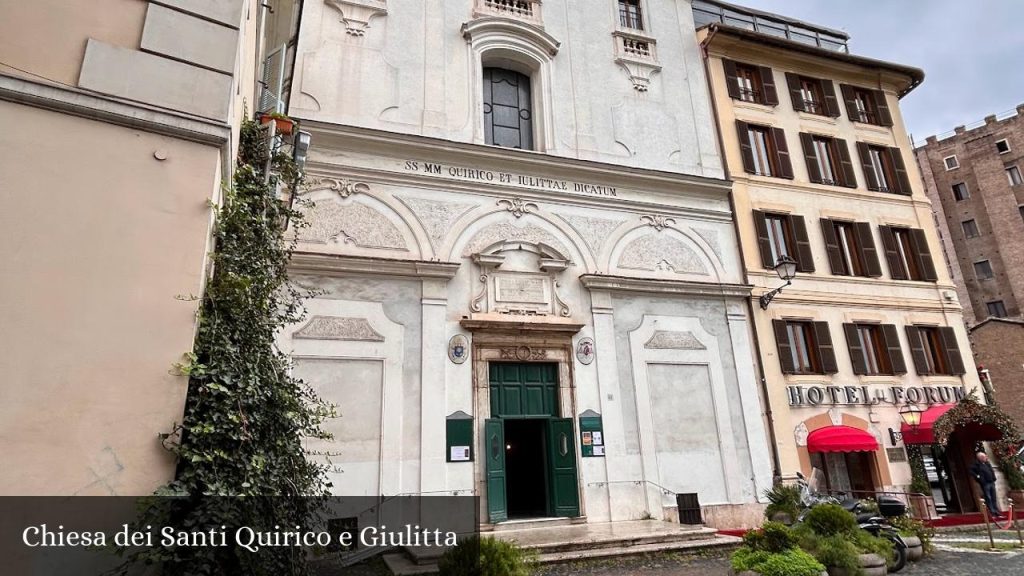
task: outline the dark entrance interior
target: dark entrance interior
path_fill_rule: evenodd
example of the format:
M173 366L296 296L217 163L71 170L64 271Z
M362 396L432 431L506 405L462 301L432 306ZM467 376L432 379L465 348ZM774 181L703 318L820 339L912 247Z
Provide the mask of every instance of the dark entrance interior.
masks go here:
M504 421L506 450L507 502L509 518L520 518L543 517L549 515L547 486L548 486L547 470L548 466L545 434L547 423L545 419L508 419Z

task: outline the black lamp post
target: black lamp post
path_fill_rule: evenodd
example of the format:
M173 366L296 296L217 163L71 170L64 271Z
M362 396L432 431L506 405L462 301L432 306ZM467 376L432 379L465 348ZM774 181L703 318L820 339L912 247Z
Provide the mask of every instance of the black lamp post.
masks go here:
M907 404L900 409L899 413L903 422L913 430L916 431L920 425L923 409L916 404ZM902 432L898 432L891 428L889 428L890 439L892 446L896 446L898 441L903 441L903 436Z
M766 310L775 296L780 293L785 287L789 286L796 273L797 262L787 255L782 255L777 261L774 268L780 279L784 280L786 283L760 296L759 300L761 309Z

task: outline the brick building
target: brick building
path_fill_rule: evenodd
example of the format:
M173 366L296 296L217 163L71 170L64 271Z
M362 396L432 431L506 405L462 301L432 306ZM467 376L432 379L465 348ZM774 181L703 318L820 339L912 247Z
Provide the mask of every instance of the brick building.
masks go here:
M998 405L1013 418L1019 427L1024 427L1024 386L1020 383L1024 377L1024 355L1015 353L1007 354L1007 350L1017 351L1024 350L1024 321L1017 319L996 318L991 317L970 328L969 333L979 370L986 369L990 379L992 392Z
M925 145L915 149L941 234L943 245L961 301L965 303L964 317L969 326L991 317L1021 317L1024 301L1024 128L1024 105L1019 105L1015 114L999 119L995 114L987 117L982 125L969 129L960 125L948 138L928 137Z

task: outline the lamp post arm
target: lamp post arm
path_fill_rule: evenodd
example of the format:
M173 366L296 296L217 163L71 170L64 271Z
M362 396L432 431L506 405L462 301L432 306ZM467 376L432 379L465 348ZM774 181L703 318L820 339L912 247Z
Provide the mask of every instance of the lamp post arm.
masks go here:
M782 292L784 288L788 287L792 284L792 280L787 280L786 283L760 296L759 301L761 309L766 310L775 296Z

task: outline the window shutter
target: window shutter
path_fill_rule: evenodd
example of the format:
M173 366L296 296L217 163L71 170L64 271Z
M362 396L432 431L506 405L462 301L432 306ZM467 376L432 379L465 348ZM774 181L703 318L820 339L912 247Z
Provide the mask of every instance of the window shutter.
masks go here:
M873 94L875 102L877 117L879 125L890 127L894 125L890 111L884 92L875 90Z
M837 151L842 172L843 186L850 188L857 188L857 182L853 165L846 140L836 138L833 141Z
M723 67L725 72L727 92L731 99L741 99L736 64L733 60L723 59Z
M910 196L912 193L910 182L900 149L898 148L888 148L889 155L892 162L894 172L899 194Z
M940 327L939 330L943 343L947 361L947 365L950 369L950 373L954 375L962 375L966 373L965 367L959 346L957 340L954 328L950 327Z
M866 375L868 371L863 348L861 344L857 325L852 323L844 323L843 326L848 346L849 353L853 369L854 375Z
M930 251L926 237L922 229L910 229L910 239L914 254L925 281L937 281L937 273Z
M836 357L832 340L827 322L814 322L815 336L820 364L823 373L828 374L834 374L838 372Z
M829 263L832 274L841 275L846 275L838 239L832 220L823 218L820 221Z
M813 254L809 240L804 220L802 216L789 215L788 217L796 242L797 262L797 270L801 272L814 272Z
M786 75L787 82L794 110L801 111L805 111L804 103L801 93L800 79L798 75L787 72Z
M846 108L848 117L852 121L859 121L859 114L857 109L855 96L853 87L846 84L840 84L840 88Z
M895 325L889 324L881 325L883 340L887 350L893 374L898 375L906 374L907 370L900 343L898 331Z
M776 166L778 170L778 176L784 178L793 179L794 177L791 159L786 140L784 130L780 128L772 128L771 133L776 153Z
M837 118L841 116L841 113L833 82L827 79L822 79L820 81L824 95L826 111L829 117Z
M907 326L906 327L907 336L910 345L911 353L915 369L918 375L927 375L931 373L929 369L925 350L920 329L915 326Z
M870 150L867 144L859 141L856 145L863 172L866 180L867 186L869 190L878 191L880 186L870 159Z
M776 262L772 262L771 249L771 243L767 227L766 216L764 212L756 210L753 213L754 222L757 235L759 249L763 266L767 269L773 269Z
M519 120L520 142L519 148L526 150L533 150L533 126L532 103L532 94L530 77L517 73L519 109L518 111Z
M775 106L779 104L779 100L772 70L771 68L762 66L763 67L759 67L763 91L763 104L771 106Z
M861 260L869 277L881 277L882 273L876 247L872 236L871 225L866 222L858 222L854 224L854 230L858 246L861 256Z
M819 169L816 155L813 143L813 137L807 133L800 133L800 137L805 157L808 173L809 181L813 183L822 183L822 176Z
M489 145L494 145L494 140L493 127L495 114L493 112L493 68L483 68L483 86L484 84L483 97L484 127L485 133L485 143Z
M896 244L896 239L890 226L879 226L880 235L882 240L882 244L890 271L892 279L897 280L907 280L907 273L902 264Z
M749 132L749 127L747 123L737 119L736 124L737 135L739 143L743 165L745 172L752 174L756 173L753 151L750 141Z
M796 373L796 369L792 354L792 346L790 342L787 327L787 323L783 320L773 320L773 324L778 351L781 368L784 374L791 374Z

